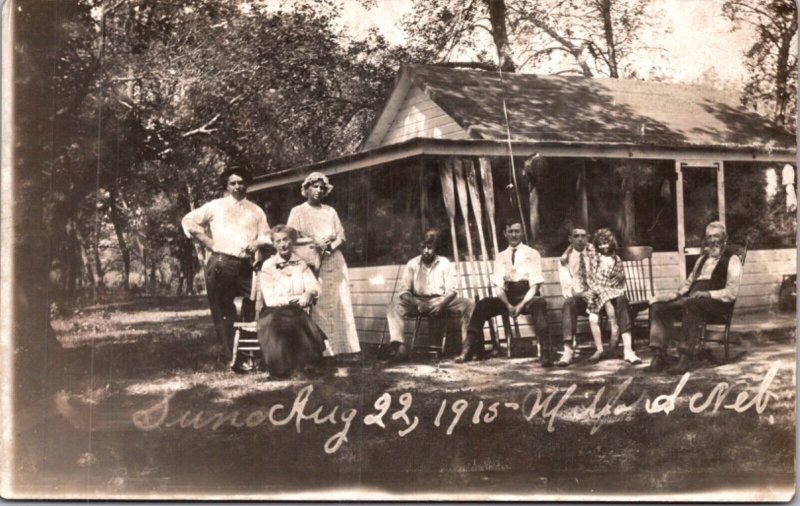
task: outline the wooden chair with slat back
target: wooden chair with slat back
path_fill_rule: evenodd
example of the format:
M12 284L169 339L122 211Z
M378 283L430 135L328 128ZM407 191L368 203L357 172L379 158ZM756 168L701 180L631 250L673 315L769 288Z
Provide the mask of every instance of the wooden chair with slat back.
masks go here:
M406 320L414 319L414 329L411 344L411 349L412 353L417 350L430 351L434 352L437 358L441 358L444 354L446 346L448 320L454 316L451 312L445 311L439 317L428 315L424 316L420 315L413 317L406 317ZM428 331L427 342L422 344L418 342L421 324L423 319L426 319L428 323Z
M711 362L719 364L721 362L715 359L711 353L711 350L704 345L707 343L708 325L723 326L722 339L724 350L724 359L721 363L729 362L730 356L730 329L735 308L736 300L734 300L726 314L719 316L708 315L703 323L698 346L700 358L708 358ZM748 248L748 244L746 241L744 245L734 244L728 244L726 249L729 253L738 255L741 261L742 266L742 270L740 274L740 280L744 272L744 267Z
M634 324L638 315L644 310L648 310L647 324L649 327L649 311L650 307L649 300L655 294L653 274L653 264L652 260L653 248L649 246L629 246L618 249L618 254L623 262L623 268L626 279L626 293L631 311L631 317Z
M257 360L261 350L257 335L257 319L263 305L263 301L258 280L258 270L256 269L252 276L251 294L249 298L241 297L235 298L234 303L236 310L236 317L232 357L229 367L233 367L240 355L253 361Z
M259 315L264 306L264 299L261 292L259 280L259 273L262 261L259 256L259 260L255 263L252 277L251 292L249 297L237 297L233 300L236 313L236 320L234 324L234 337L232 357L229 367L234 367L238 358L250 359L251 363L257 363L261 356L261 348L257 333L257 324ZM313 310L313 304L317 304L315 299L310 307L305 309L306 313L310 316ZM326 341L326 347L330 342ZM310 263L309 267L313 267Z

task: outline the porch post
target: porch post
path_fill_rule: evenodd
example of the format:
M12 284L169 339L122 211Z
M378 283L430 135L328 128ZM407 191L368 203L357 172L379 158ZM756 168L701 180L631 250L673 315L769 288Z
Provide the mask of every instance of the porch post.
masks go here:
M686 274L685 241L684 212L683 178L683 174L681 168L681 164L679 160L675 160L676 182L676 193L677 227L678 250L680 267L681 279L685 279Z
M582 226L588 231L589 224L588 221L588 202L586 178L586 160L582 157L580 172L578 182L579 204L579 215Z
M724 162L720 161L718 164L717 175L718 208L719 216L719 221L724 225L726 224L726 220L725 216L726 212L725 201L725 193L724 170Z

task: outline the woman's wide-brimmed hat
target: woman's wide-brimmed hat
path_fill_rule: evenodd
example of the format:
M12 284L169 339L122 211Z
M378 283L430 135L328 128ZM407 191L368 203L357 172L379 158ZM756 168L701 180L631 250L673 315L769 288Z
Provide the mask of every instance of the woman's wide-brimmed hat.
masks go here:
M306 178L302 184L301 189L301 193L303 197L307 197L307 193L306 191L308 187L318 182L322 182L325 188L325 192L322 196L323 198L329 195L333 189L333 185L329 181L326 175L319 172L313 172Z

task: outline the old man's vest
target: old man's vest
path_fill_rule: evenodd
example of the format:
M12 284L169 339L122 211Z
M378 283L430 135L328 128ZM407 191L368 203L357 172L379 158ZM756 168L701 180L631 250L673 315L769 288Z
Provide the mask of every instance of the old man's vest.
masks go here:
M690 288L690 293L699 290L719 290L725 288L727 281L727 276L729 263L731 256L730 252L725 251L721 256L711 275L710 280L695 280ZM696 271L698 275L702 272L703 267L708 258L706 253L698 259ZM702 284L702 289L697 285Z

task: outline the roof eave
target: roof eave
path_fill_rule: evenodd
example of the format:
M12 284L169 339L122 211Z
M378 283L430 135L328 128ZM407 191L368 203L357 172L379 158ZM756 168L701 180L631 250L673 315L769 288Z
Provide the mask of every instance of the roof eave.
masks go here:
M329 175L377 166L420 156L508 156L508 142L496 140L414 138L403 142L382 146L376 148L268 174L257 176L249 189L253 192L282 184L278 181L300 180L310 172L319 171ZM528 156L539 151L562 153L566 150L576 150L568 156L589 157L655 158L662 154L668 158L690 158L697 153L727 153L726 160L735 154L737 159L770 160L794 162L796 158L796 148L767 148L763 146L729 145L677 145L673 146L630 143L599 143L564 141L512 141L511 149L515 156Z

